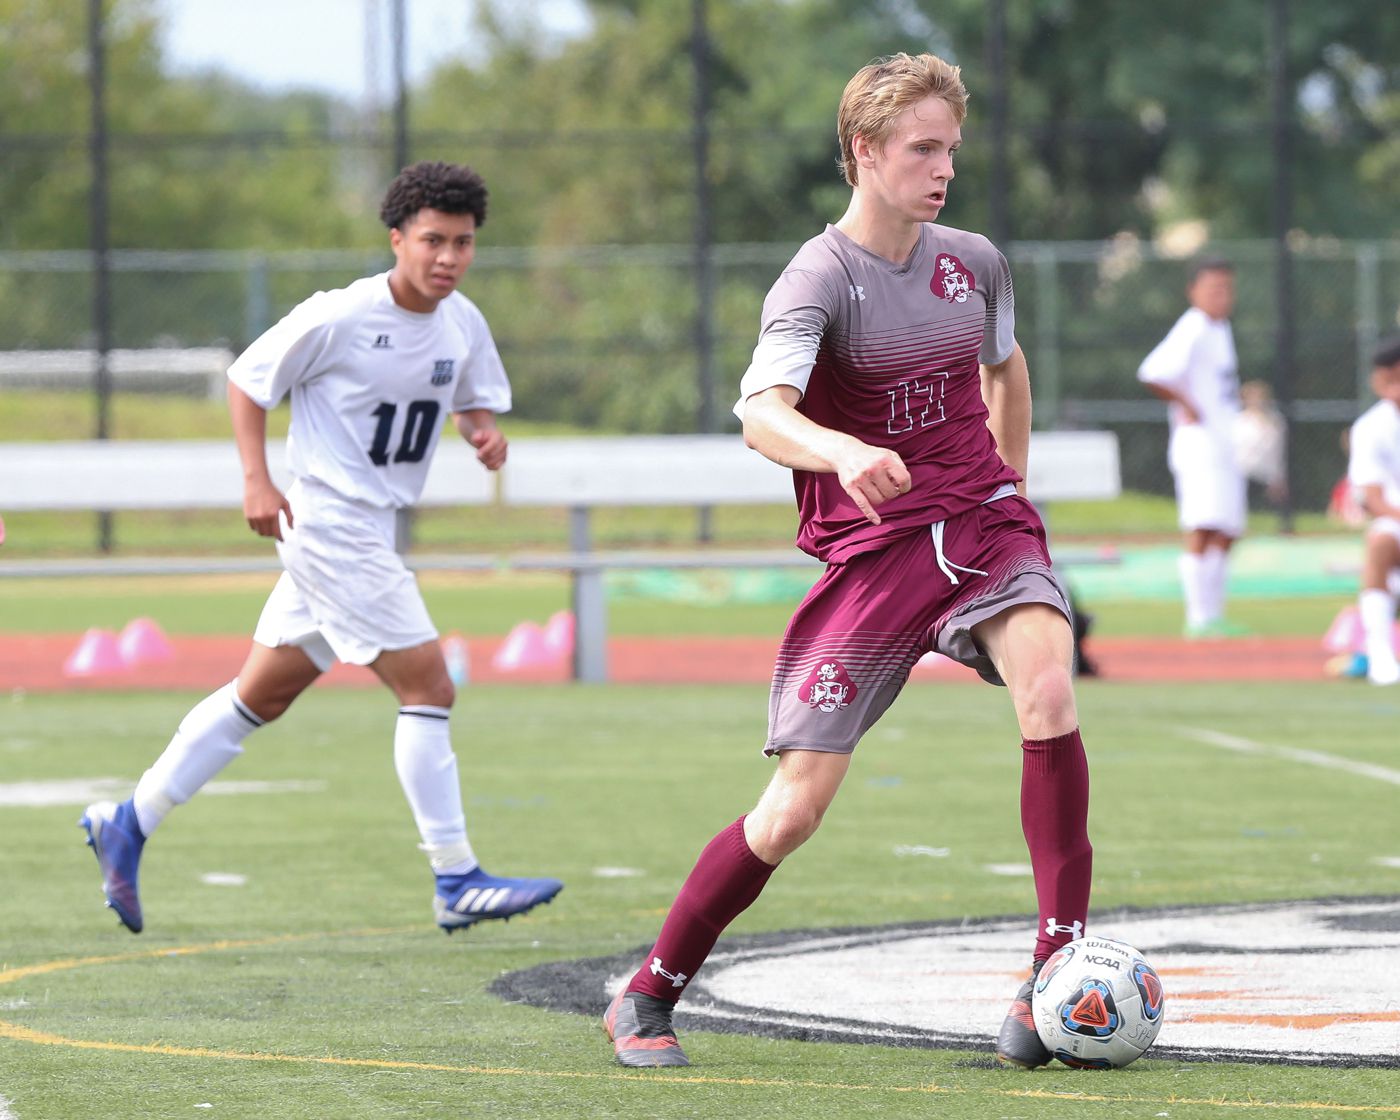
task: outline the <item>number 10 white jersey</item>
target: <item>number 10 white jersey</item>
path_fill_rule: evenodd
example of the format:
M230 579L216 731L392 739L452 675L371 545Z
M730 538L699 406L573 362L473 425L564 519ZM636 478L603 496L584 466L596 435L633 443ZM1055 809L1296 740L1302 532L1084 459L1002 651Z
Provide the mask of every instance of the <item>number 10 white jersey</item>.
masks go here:
M295 478L315 480L347 498L379 508L407 507L419 499L447 414L472 409L506 412L512 403L509 384L486 320L477 306L456 291L429 314L410 312L394 302L385 273L356 281L344 289L315 293L259 338L231 366L228 378L262 408L271 409L291 393L291 418L287 446L289 467Z

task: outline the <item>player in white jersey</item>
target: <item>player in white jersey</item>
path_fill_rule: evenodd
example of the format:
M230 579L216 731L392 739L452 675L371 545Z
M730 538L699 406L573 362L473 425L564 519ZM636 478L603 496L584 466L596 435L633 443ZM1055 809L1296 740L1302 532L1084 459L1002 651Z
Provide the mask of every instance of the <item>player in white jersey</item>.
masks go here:
M1219 258L1209 258L1195 264L1186 292L1191 305L1141 364L1137 376L1155 396L1170 403L1168 462L1175 484L1180 525L1185 534L1185 548L1179 564L1185 602L1185 633L1191 637L1217 637L1241 632L1224 618L1230 547L1245 531L1247 483L1234 457L1233 430L1240 406L1236 351L1229 319L1235 299L1234 266Z
M285 570L268 598L238 677L193 707L127 802L93 804L80 821L98 858L108 904L132 933L144 928L136 874L145 841L173 807L184 802L240 754L244 737L278 716L336 660L370 666L400 702L393 743L395 765L435 877L434 914L447 933L486 918L507 918L553 898L563 886L557 879L494 878L481 869L467 837L449 718L455 695L438 638L412 573L394 549L395 512L418 500L447 414L489 471L503 466L508 445L494 418L511 405L510 387L484 316L456 287L474 257L477 231L486 219L487 190L468 167L421 162L404 169L389 187L380 211L396 261L392 270L307 299L251 345L229 369L229 406L245 482L244 514L256 533L274 539ZM294 481L285 494L271 481L265 451L266 411L291 395L288 463Z
M1400 569L1400 335L1382 342L1374 353L1371 386L1379 400L1357 419L1350 429L1348 479L1359 504L1372 518L1365 538L1359 608L1365 640L1368 679L1375 684L1400 684L1400 665L1395 652L1394 627L1397 600L1392 588L1392 576Z

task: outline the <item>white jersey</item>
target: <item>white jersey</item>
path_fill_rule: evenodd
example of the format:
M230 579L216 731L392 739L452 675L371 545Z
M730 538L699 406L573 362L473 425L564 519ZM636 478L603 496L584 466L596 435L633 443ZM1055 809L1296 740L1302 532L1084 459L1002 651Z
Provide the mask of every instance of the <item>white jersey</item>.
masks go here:
M1400 408L1386 399L1369 407L1351 426L1349 443L1348 482L1355 490L1379 484L1385 503L1400 507Z
M288 467L296 479L314 480L350 500L379 508L407 507L419 499L447 414L476 408L505 413L511 406L510 386L485 318L472 302L456 291L429 313L416 313L398 306L389 289L388 272L356 281L345 288L314 294L260 337L231 365L228 378L262 408L270 409L291 393L291 418L287 446Z
M1239 388L1236 351L1229 321L1213 319L1196 307L1185 311L1165 337L1144 359L1137 373L1139 381L1173 389L1190 401L1213 440L1223 447L1230 446L1235 418L1239 410ZM1169 410L1169 421L1173 438L1184 423L1182 409L1173 402Z

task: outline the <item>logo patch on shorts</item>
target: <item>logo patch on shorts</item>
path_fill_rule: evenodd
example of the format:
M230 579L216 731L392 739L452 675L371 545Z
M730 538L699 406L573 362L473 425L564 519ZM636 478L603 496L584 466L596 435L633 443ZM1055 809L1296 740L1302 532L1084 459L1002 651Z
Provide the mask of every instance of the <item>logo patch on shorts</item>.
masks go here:
M818 710L829 713L846 708L859 692L840 661L830 660L821 663L811 672L798 691L799 699Z

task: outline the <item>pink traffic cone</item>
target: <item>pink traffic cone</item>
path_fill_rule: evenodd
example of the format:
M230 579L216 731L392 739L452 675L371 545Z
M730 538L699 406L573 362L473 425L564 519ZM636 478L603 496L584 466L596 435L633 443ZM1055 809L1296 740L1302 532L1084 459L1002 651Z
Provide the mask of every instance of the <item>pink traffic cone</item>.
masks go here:
M1325 650L1332 653L1348 653L1364 651L1364 636L1359 611L1356 605L1348 605L1340 610L1324 635L1322 644Z
M174 648L158 624L149 618L141 617L132 620L125 626L118 638L119 652L123 662L128 667L170 660L174 655Z
M573 612L566 610L561 610L552 615L547 621L543 631L543 638L547 650L557 659L567 658L573 654L575 639L575 618Z
M117 636L109 630L93 628L86 631L75 650L65 661L61 671L69 677L89 676L122 671L126 668L119 649Z
M543 629L533 621L524 621L513 627L492 659L493 668L504 672L533 668L551 663L553 658L546 648Z

